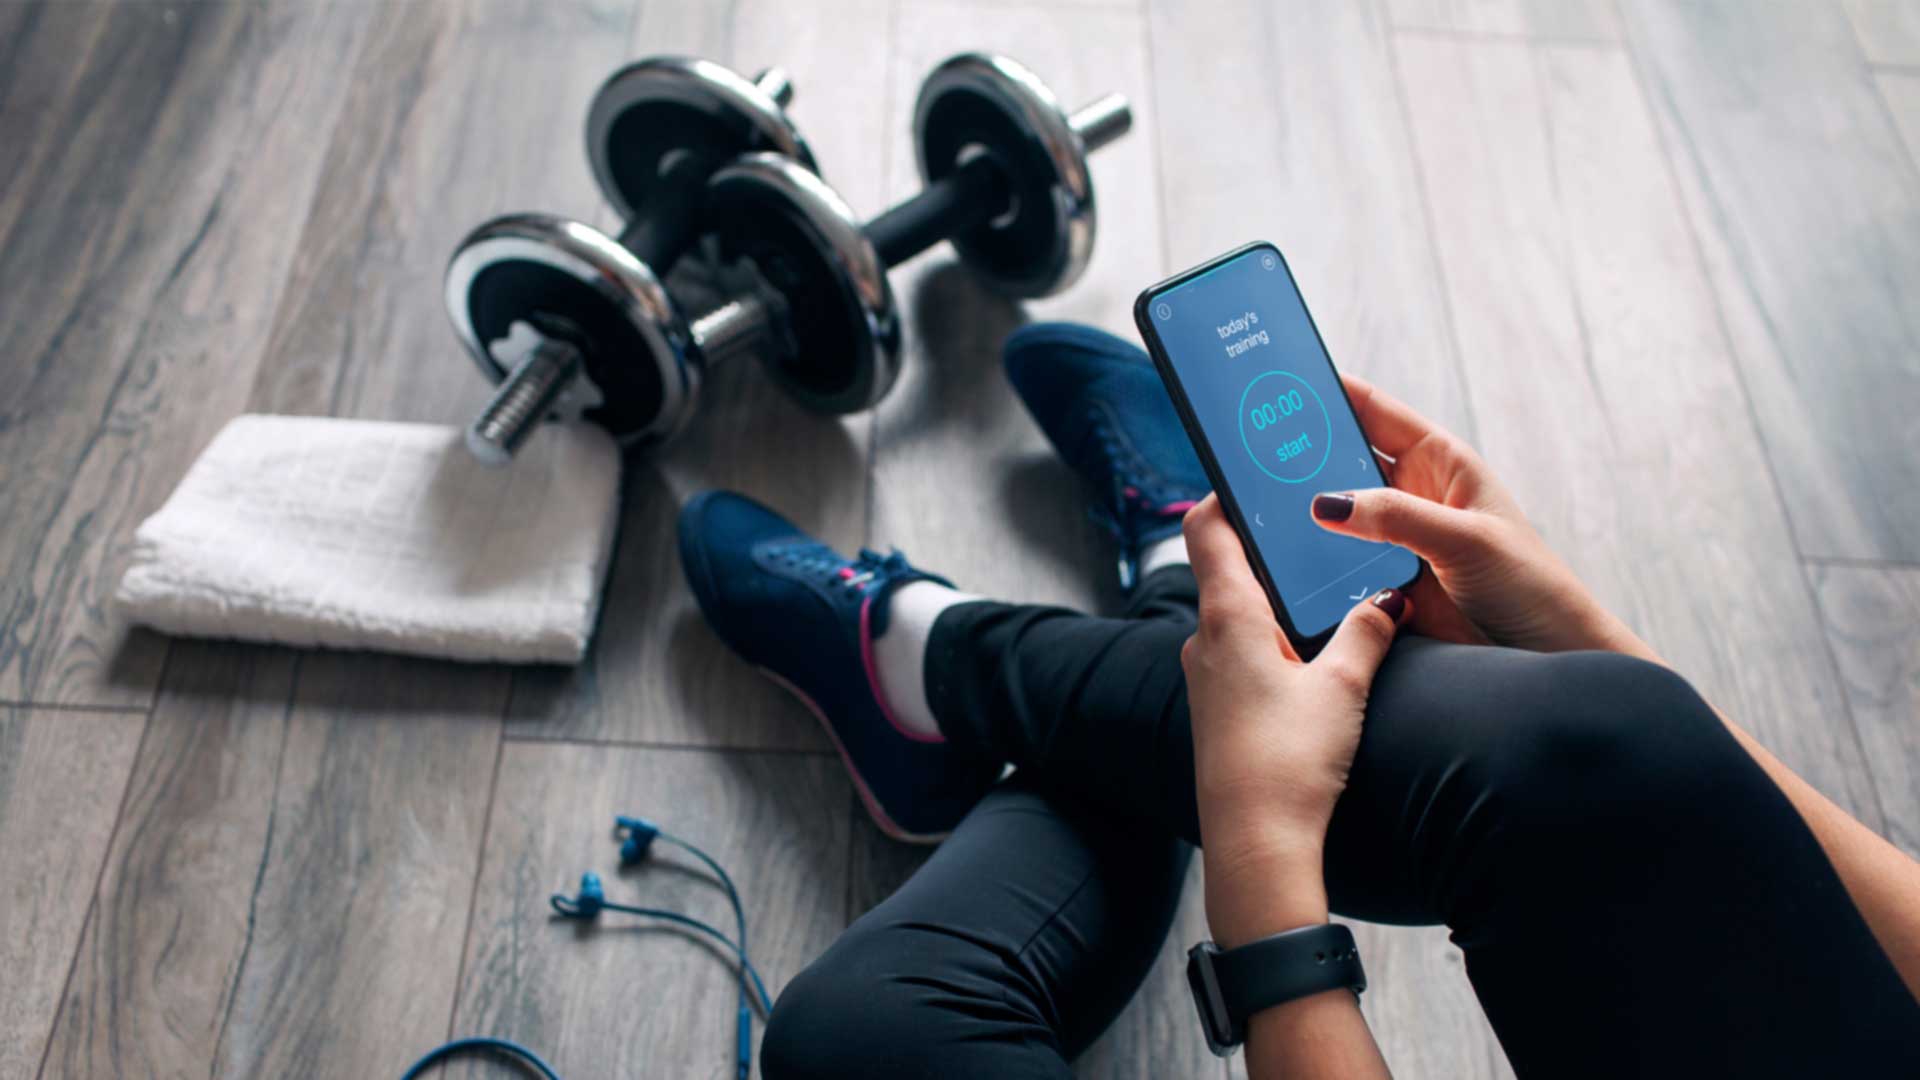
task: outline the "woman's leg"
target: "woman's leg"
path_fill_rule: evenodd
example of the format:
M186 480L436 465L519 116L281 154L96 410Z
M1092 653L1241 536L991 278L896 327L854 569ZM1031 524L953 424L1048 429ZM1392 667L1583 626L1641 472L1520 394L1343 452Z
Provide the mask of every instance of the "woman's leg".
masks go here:
M1386 922L1446 922L1466 954L1469 977L1521 1075L1867 1075L1920 1061L1920 1008L1905 989L1798 813L1694 691L1666 669L1611 654L1538 654L1410 640L1398 644L1376 679L1354 771L1329 831L1326 872L1333 906L1347 916ZM943 730L959 747L1012 760L1038 782L1101 810L1124 831L1169 827L1196 841L1190 738L1178 651L1189 630L1192 578L1176 568L1153 575L1137 603L1148 618L1101 620L1049 608L977 603L943 614L928 645L927 688Z
M1169 929L1192 848L1161 830L1127 831L1018 774L989 793L927 862L893 895L855 922L830 949L784 988L762 1044L763 1071L772 1080L857 1077L1058 1078L1072 1076L1068 1065L1120 1012L1150 968Z

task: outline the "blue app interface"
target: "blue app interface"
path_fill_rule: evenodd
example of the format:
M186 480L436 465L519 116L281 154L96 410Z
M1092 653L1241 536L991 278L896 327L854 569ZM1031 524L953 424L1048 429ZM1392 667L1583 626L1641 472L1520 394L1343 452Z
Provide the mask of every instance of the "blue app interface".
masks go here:
M1316 493L1382 486L1382 476L1284 261L1271 247L1259 246L1152 297L1147 313L1297 632L1310 638L1337 624L1357 601L1382 588L1408 583L1417 571L1418 559L1404 548L1337 535L1315 525L1308 509Z

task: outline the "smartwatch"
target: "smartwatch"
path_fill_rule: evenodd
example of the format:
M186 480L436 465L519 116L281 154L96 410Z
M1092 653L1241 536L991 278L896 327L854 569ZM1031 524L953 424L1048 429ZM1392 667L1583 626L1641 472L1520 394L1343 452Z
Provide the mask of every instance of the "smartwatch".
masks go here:
M1298 928L1224 951L1211 942L1201 942L1188 952L1187 978L1210 1049L1218 1056L1229 1056L1245 1041L1248 1019L1257 1012L1303 997L1333 989L1348 988L1357 996L1366 988L1365 976L1352 933L1346 926L1328 923Z

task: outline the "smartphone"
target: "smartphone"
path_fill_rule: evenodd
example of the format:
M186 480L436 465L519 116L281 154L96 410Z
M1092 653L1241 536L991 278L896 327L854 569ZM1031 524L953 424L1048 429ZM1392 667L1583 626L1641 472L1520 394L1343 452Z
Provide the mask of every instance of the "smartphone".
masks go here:
M1387 483L1285 260L1274 244L1256 241L1154 285L1138 296L1134 314L1141 335L1284 632L1303 659L1317 654L1355 603L1385 588L1407 588L1421 572L1421 559L1400 546L1356 539L1324 530L1309 515L1315 494L1382 486Z

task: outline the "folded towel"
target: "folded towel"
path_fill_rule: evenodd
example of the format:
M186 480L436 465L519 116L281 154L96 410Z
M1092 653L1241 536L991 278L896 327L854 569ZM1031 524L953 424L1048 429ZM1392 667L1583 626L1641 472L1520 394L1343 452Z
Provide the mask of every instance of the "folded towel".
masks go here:
M471 460L457 427L250 414L233 420L218 434L162 508L140 526L116 600L131 619L171 633L418 654L476 661L579 662L590 638L617 517L620 460L616 446L602 430L588 425L555 425L541 431L506 469L486 468Z

